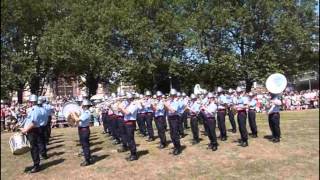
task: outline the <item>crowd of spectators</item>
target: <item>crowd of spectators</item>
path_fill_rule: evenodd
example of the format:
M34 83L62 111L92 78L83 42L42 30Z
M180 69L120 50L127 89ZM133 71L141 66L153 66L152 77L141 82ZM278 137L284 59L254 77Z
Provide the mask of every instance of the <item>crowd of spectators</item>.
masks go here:
M308 90L297 92L298 91L285 92L281 94L282 106L282 111L289 111L310 109L319 108L319 90ZM18 129L19 125L23 123L26 117L29 105L27 104L19 104L15 101L9 102L5 102L1 101L1 130L10 131L15 131ZM67 96L58 96L50 102L54 107L53 121L52 126L54 127L58 127L57 122L61 122L65 121L64 117L62 113L62 109L64 104L69 101L77 100L77 97ZM265 93L258 93L255 97L257 101L257 106L256 108L257 112L266 112L270 96L267 92ZM100 120L100 110L94 106L90 109L92 113L92 122L97 124Z

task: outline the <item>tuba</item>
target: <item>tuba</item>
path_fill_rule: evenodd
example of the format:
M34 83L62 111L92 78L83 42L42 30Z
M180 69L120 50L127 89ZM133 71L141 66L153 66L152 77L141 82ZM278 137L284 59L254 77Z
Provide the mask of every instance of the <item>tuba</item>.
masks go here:
M196 95L203 94L206 90L201 88L200 85L201 84L196 84L194 88L194 94Z
M287 80L285 76L279 73L276 73L269 76L266 81L266 87L269 92L273 94L279 94L283 92L286 89L287 85Z

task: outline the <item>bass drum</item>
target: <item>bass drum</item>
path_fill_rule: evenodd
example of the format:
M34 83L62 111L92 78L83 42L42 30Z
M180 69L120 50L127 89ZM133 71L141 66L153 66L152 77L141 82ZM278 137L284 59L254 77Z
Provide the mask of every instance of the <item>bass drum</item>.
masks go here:
M78 114L79 116L81 113L81 108L77 103L73 102L69 102L65 104L64 105L62 109L63 116L67 119L68 119L68 118L70 114L70 113L74 112Z
M14 155L20 155L25 153L29 151L30 149L30 144L28 140L27 139L26 135L25 135L21 133L14 133L16 134L12 135L9 141L9 143L11 150Z

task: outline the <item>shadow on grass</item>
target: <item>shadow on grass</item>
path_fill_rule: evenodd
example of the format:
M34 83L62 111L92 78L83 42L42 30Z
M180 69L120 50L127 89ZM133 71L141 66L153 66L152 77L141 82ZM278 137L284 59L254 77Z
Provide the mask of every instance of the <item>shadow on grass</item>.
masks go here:
M90 146L98 145L103 143L103 141L100 141L96 142L90 142ZM81 143L77 142L76 146L81 146Z
M265 135L263 138L271 142L272 142L273 136L271 135Z
M143 151L138 151L137 154L139 158L145 155L149 154L149 150L141 150Z
M64 136L61 134L58 134L56 135L50 137L52 138Z
M41 171L50 167L53 166L57 165L65 161L65 159L57 159L52 161L51 161L41 164L40 165L40 171ZM24 171L24 172L28 172L34 167L32 166L28 166L30 167L26 167Z
M186 145L182 145L181 147L181 151L184 151L186 149Z
M93 163L95 163L108 157L110 155L104 155L96 156L98 155L93 155L92 157Z
M48 156L49 158L54 156L58 156L61 155L66 153L64 152L55 152L53 153L49 153Z
M59 140L61 141L50 141L49 145L60 143L65 141L63 140Z
M104 148L99 147L95 147L95 148L91 150L91 153L97 152L103 149Z
M65 146L61 144L59 145L58 145L51 147L47 148L47 151L57 148Z
M49 141L61 140L63 138L49 138Z
M97 141L99 142L94 142L90 143L90 146L98 145L103 143L103 141Z
M90 138L90 141L96 140L100 138L97 137L93 137L95 138Z

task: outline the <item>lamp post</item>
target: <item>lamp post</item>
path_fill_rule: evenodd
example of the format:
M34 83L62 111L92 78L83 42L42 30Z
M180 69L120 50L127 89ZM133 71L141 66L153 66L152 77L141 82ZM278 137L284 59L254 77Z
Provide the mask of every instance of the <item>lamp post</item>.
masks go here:
M172 88L172 79L171 81L172 77L170 76L169 75L170 85L170 91Z

